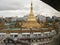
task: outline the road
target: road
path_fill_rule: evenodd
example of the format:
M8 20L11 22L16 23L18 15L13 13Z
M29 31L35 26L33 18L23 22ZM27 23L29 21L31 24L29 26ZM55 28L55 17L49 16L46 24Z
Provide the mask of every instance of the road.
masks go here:
M3 43L2 43L0 45L7 45ZM15 45L13 44L7 44L9 45ZM20 44L15 44L18 45L22 45Z

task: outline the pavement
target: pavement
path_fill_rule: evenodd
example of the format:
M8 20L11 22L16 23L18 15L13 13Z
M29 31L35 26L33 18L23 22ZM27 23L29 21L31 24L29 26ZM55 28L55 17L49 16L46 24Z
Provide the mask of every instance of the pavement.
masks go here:
M2 43L0 45L7 45L3 43ZM15 45L13 44L7 44L9 45ZM18 45L22 45L20 44L15 44Z

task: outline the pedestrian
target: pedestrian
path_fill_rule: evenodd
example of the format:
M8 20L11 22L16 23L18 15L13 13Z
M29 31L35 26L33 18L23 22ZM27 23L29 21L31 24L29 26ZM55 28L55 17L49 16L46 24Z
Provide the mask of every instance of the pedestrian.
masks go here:
M8 39L5 40L5 45L8 45Z
M16 45L17 41L17 38L15 36L14 41L14 45Z

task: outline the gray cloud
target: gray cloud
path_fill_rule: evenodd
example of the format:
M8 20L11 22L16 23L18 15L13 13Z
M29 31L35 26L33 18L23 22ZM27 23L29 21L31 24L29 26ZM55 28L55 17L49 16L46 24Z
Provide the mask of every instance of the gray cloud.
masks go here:
M0 0L0 10L15 10L19 9L22 10L23 9L25 4L30 1L24 0ZM27 2L26 3L26 1L27 1Z
M29 14L30 6L30 4L31 0L0 0L0 16L5 16L3 17L10 16L23 16ZM58 13L60 13L60 12L57 11L48 5L43 2L39 0L32 0L33 4L34 12L34 14L38 14L46 16L46 15L50 16L55 15Z

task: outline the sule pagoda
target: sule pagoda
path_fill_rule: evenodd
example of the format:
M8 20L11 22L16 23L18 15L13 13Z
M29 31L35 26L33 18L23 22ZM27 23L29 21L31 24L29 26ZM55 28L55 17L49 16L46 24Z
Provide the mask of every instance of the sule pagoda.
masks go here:
M26 22L27 23L23 23L22 26L22 27L29 28L40 28L42 26L38 23L37 22L37 21L34 15L33 11L32 2L31 4L30 13Z

